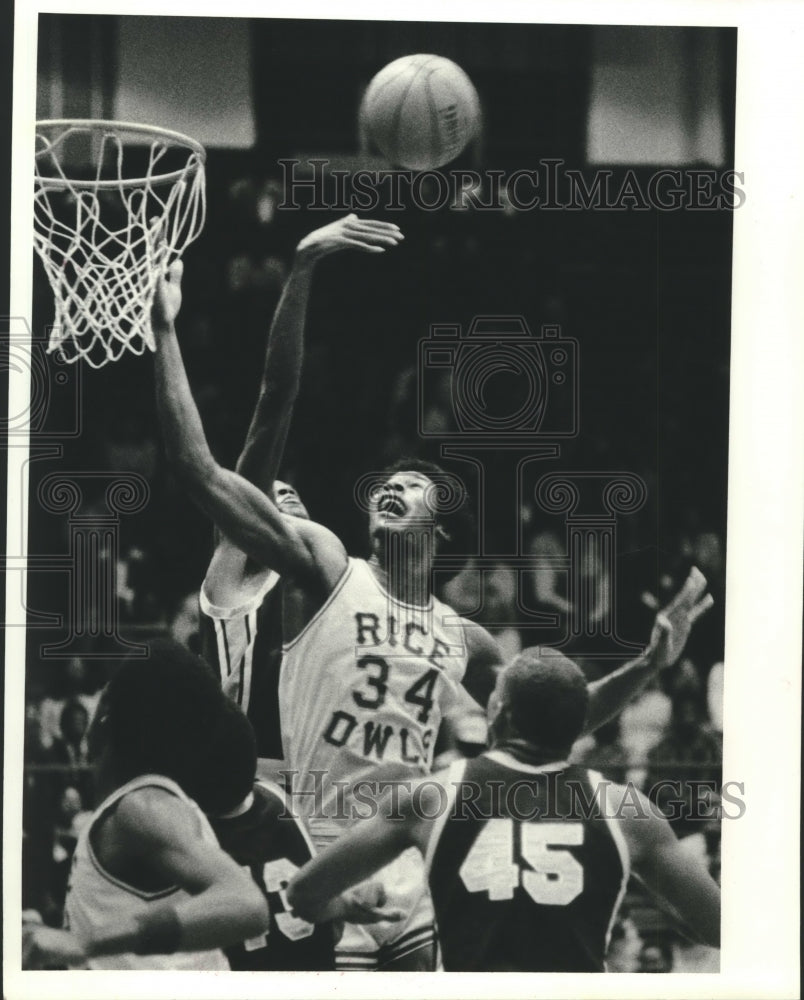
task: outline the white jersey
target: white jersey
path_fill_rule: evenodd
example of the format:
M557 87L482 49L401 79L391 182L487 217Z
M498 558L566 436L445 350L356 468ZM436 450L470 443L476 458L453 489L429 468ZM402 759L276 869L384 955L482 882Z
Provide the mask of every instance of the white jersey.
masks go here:
M284 645L279 688L283 741L294 810L307 821L315 837L329 824L341 829L366 813L355 801L356 784L381 765L395 763L430 771L433 747L444 710L456 700L466 667L467 654L462 621L455 611L433 597L425 609L396 601L382 588L365 560L349 559L347 569L321 609L294 640ZM374 796L364 791L365 800Z
M107 797L81 831L74 854L65 908L65 924L80 940L89 941L98 936L108 926L123 919L139 917L169 901L175 905L190 896L178 886L155 892L145 892L119 880L104 870L94 853L91 841L92 832L98 821L126 795L135 790L148 787L159 787L175 795L190 806L197 815L200 839L218 843L209 823L198 807L173 780L159 775L146 775L133 779ZM92 958L89 963L91 968L113 970L172 970L217 971L230 969L228 962L220 949L196 952L179 952L167 955L139 955L130 953Z

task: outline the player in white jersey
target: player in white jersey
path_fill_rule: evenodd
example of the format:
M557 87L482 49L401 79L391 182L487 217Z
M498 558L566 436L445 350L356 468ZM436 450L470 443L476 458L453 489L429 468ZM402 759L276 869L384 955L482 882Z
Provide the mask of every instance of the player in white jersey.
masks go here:
M418 753L423 771L429 766L422 713L435 711L436 699L449 698L451 687L459 681L484 706L494 688L503 657L487 630L440 610L431 619L433 569L437 556L460 550L468 505L465 499L446 512L437 502L446 474L432 466L406 461L386 474L372 496L368 527L372 553L363 569L385 593L382 614L369 603L364 612L378 617L376 633L361 645L353 618L351 632L334 620L341 588L349 587L354 568L341 541L323 525L284 514L266 494L236 472L220 467L210 452L183 367L174 324L180 305L181 265L173 265L157 286L152 317L156 345L157 402L168 455L191 498L211 517L221 532L259 565L275 569L285 580L283 626L288 662L283 667L282 690L292 695L280 711L295 714L303 733L283 728L296 749L285 756L289 768L321 762L322 800L330 795L331 767L338 773L351 759L359 776L377 759L376 741L386 739L396 761ZM671 630L660 614L644 654L590 686L587 730L593 730L617 713L661 667L676 662L695 617L712 602L707 599L696 605L695 615L677 601L663 613L677 617ZM434 937L424 926L395 928L392 942L374 940L355 947L343 942L344 967L433 968ZM308 663L293 655L294 641L303 642L307 628L321 631L319 647ZM450 652L428 663L436 637L431 629L453 627L454 639L446 643ZM404 605L429 626L420 633L411 620L398 633ZM707 583L696 570L684 586L702 596ZM425 888L419 871L418 888L410 887L410 905L415 909ZM338 705L329 684L335 663L346 675L337 681ZM362 584L362 592L347 597L357 603L373 600L371 588ZM380 649L399 649L399 657L381 656ZM336 650L329 639L337 633L342 647ZM273 376L280 381L293 373L280 370ZM403 744L402 729L415 745ZM304 676L285 673L287 664ZM418 648L405 649L405 639ZM412 717L416 727L404 725Z
M261 774L273 774L275 760L283 758L277 694L282 638L281 614L283 585L277 573L269 566L258 563L226 537L216 531L216 546L200 591L202 650L206 660L217 667L224 692L245 711L255 731ZM271 322L259 394L245 442L236 466L238 472L267 494L282 512L305 519L310 517L296 490L288 484L277 480L292 411L299 387L307 307L315 264L325 256L351 248L372 254L394 246L402 237L397 226L381 222L357 223L352 215L311 232L297 246L285 286ZM276 379L274 372L287 372L291 377Z
M102 802L80 834L72 865L65 908L65 927L73 954L69 964L75 964L83 957L90 968L138 970L228 970L222 948L267 931L270 916L264 897L245 871L220 848L208 821L194 800L214 806L221 794L205 777L214 747L214 733L222 722L225 703L214 677L205 664L176 642L154 641L148 659L125 661L105 690L92 731L92 753L97 762L98 795Z

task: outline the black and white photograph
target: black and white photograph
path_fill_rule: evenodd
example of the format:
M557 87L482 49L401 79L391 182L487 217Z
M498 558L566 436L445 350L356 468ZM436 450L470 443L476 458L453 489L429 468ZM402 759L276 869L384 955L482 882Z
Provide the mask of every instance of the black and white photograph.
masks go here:
M796 995L802 510L801 303L791 298L804 218L790 175L802 164L799 73L778 93L804 32L800 6L769 30L753 18L758 5L668 4L606 11L583 4L391 10L228 7L146 9L32 4L15 7L10 307L3 323L8 380L4 837L6 996L316 996L331 988L362 996L792 996Z

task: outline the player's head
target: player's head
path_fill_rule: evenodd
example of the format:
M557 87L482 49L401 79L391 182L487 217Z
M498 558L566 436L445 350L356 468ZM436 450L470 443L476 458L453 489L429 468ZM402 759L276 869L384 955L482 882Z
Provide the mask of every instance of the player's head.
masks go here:
M211 738L214 748L212 758L203 778L197 802L210 816L223 816L230 813L243 803L252 791L256 774L257 757L256 740L251 724L239 707L226 698L225 705L216 730Z
M496 743L513 739L523 740L539 749L543 756L556 760L564 759L584 727L588 705L588 688L583 672L573 662L555 650L534 648L524 650L499 674L488 708L491 741Z
M210 734L215 732L224 706L224 697L213 673L205 662L173 639L160 639L151 641L148 658L126 658L105 689L93 728L91 752L104 761L117 781L123 782L144 774L158 774L174 779L190 797L196 798L211 755Z
M275 480L271 490L271 498L282 513L309 520L309 514L294 487L280 480Z
M369 516L369 530L373 542L391 531L413 532L420 526L428 531L434 525L435 556L465 555L469 552L473 536L474 524L468 493L459 478L432 462L414 458L402 458L384 470L381 485L374 493ZM446 580L457 573L461 567L454 567L451 572L443 572L442 579Z

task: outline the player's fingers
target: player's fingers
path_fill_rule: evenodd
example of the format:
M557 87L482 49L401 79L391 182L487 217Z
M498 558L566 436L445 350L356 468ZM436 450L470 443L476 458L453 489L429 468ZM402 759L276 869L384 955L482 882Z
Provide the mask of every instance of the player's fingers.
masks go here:
M354 216L349 216L347 220L350 228L355 228L359 227L379 231L385 231L402 234L400 228L397 224L382 220L360 219Z
M665 635L669 634L672 630L672 624L666 613L660 612L656 617L655 622L655 626Z
M376 240L387 240L392 246L404 239L403 234L399 231L391 229L370 227L370 226L355 225L348 228L348 235L353 238Z
M355 234L384 236L392 238L397 241L404 239L402 231L396 227L365 224L366 225L354 225L350 227L350 232Z
M694 596L695 602L705 590L708 584L705 576L697 567L693 566L688 577L691 592Z
M392 248L397 246L400 240L389 235L374 233L357 233L352 236L362 242L374 245Z
M371 244L356 239L344 238L344 243L349 246L368 252L378 253L385 252L385 247Z
M160 219L157 215L149 218L149 225L154 232L154 244L158 249L164 244L167 225L167 218Z
M682 587L665 610L669 614L681 608L691 608L706 588L707 583L705 578L698 568L693 566Z
M166 277L168 281L174 284L180 284L183 274L184 266L182 260L176 260L169 265Z
M711 594L707 594L699 603L692 608L689 614L689 620L691 624L693 623L714 605L714 600Z

